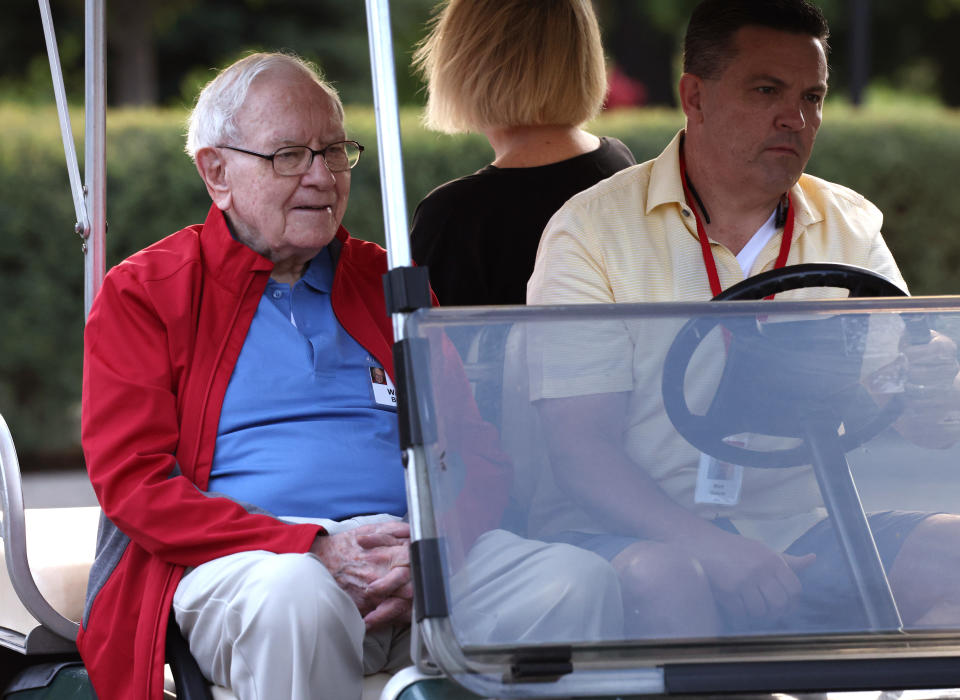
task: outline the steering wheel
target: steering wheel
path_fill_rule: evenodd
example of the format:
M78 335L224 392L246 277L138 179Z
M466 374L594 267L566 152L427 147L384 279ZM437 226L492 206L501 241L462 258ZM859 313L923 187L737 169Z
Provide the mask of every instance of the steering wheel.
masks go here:
M804 440L811 420L839 431L841 424L844 430L838 439L844 453L874 437L894 421L903 408L899 394L880 409L859 382L869 318L841 314L823 319L762 323L756 318L707 316L690 319L677 334L666 356L662 380L662 392L666 412L679 433L696 448L720 460L749 467L778 468L812 463L811 450L805 441L794 447L766 451L747 449L724 440L743 433ZM848 289L851 297L878 296L906 296L903 291L887 279L865 268L824 262L781 267L747 279L716 296L715 300L761 299L775 293L801 288L831 287ZM684 387L687 370L697 348L717 325L722 325L727 348L726 359L717 389L705 414L693 414L687 404ZM919 330L929 339L929 326Z
M848 289L851 297L899 297L906 296L905 292L886 278L866 268L851 265L835 263L804 263L771 270L746 279L715 296L713 301L732 300L761 299L772 294L802 288L826 287Z

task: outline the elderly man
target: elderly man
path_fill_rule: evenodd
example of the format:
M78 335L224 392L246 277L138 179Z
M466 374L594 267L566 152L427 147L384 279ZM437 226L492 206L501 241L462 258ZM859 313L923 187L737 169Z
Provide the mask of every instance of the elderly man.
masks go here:
M164 636L171 608L201 668L214 683L231 688L239 698L359 698L362 674L394 669L408 662L411 595L404 483L392 390L391 331L380 280L387 264L382 248L350 237L340 224L347 206L351 171L364 149L346 136L339 97L308 63L284 54L253 54L228 67L203 90L190 120L187 146L213 202L207 219L143 250L109 272L91 313L85 336L83 440L88 470L105 514L78 644L99 698L140 700L161 698ZM474 639L547 639L563 630L573 638L610 635L620 608L616 577L603 559L574 548L530 542L497 529L507 469L491 429L480 421L457 362L449 362L450 387L463 386L467 433L444 436L469 470L466 481L490 507L470 510L475 535L464 545L472 573L487 572L488 590L454 589L455 612L480 609L485 634ZM550 577L552 594L510 604L499 599L498 575L515 582Z
M868 200L846 188L803 174L820 124L828 77L827 24L817 8L805 0L704 0L694 11L688 27L679 94L687 125L656 159L621 172L571 199L547 224L528 289L528 304L557 304L707 300L746 277L791 263L840 262L868 268L906 287L881 234L882 215ZM715 600L727 629L762 628L791 611L814 612L819 629L858 628L856 591L844 580L844 567L811 469L719 469L677 435L664 413L657 375L663 363L654 337L635 334L630 338L590 337L579 385L544 375L536 395L549 432L557 488L539 534L605 552L621 575L626 601L648 627L682 635L703 632L702 618L659 620L651 601L686 595L702 607L705 593ZM907 625L960 623L960 589L945 571L960 571L960 517L940 514L894 513L871 516L874 534ZM957 372L956 345L939 335L930 344L906 349L913 371L926 374L922 384L950 387ZM666 576L661 585L635 585L636 574L665 549L679 559L675 566L696 572L684 578L688 589L679 593ZM955 439L955 424L944 421L945 440ZM792 296L810 298L824 291L804 290ZM696 575L705 578L706 588L689 584ZM718 343L713 356L722 362L724 345ZM609 355L623 347L621 359Z

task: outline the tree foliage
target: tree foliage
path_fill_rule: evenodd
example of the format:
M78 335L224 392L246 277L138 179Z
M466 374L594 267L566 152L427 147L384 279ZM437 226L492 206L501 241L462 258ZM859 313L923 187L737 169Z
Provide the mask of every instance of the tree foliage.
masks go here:
M52 109L0 107L0 119L6 130L0 145L0 297L7 301L0 309L0 411L7 419L23 453L25 468L59 450L77 456L82 330L82 258L79 239L72 233L74 217L55 114ZM953 196L953 172L960 161L960 117L940 109L917 113L854 111L830 105L808 171L861 191L885 212L885 236L914 293L956 293L960 287L960 241L944 223L960 217L960 200ZM190 160L183 152L183 109L113 111L108 118L108 266L161 237L204 218L210 201ZM408 215L419 200L436 185L484 166L493 155L482 136L441 136L424 131L419 124L419 110L408 109L401 118ZM354 173L345 225L355 236L383 242L383 230L374 119L371 109L347 108L347 132L369 148ZM675 111L618 110L604 116L590 129L621 138L640 161L655 157L682 124L682 115Z
M949 106L960 105L960 75L956 70L960 57L960 45L955 38L960 30L960 0L864 0L869 22L868 77L899 90L935 95ZM649 104L675 104L674 87L679 70L678 58L681 50L683 31L696 0L595 0L604 27L607 52L630 76L647 85ZM831 90L842 92L850 91L855 3L851 0L816 0L831 26Z
M211 77L211 70L252 49L290 49L318 62L338 85L347 102L370 103L371 95L365 14L362 3L335 0L142 0L108 0L109 90L111 104L189 104L200 86ZM949 105L960 105L959 43L955 39L960 29L960 0L859 0L867 5L870 19L870 77L895 88L937 95ZM682 34L696 0L594 0L605 36L608 57L645 86L649 104L673 104ZM0 29L0 42L5 48L5 61L0 67L0 93L37 101L48 101L51 93L38 9L34 0L7 0ZM409 70L411 48L422 36L436 0L396 0L391 4L399 96L402 103L417 103L423 100L420 86ZM70 96L82 95L83 0L51 0ZM845 92L849 84L853 0L818 0L832 27L832 89Z
M212 70L253 49L291 50L317 62L340 89L345 101L371 103L371 84L364 4L339 0L207 0L198 3L188 0L107 0L108 98L114 105L187 104L195 98L197 88L212 77ZM52 92L39 11L35 0L8 0L4 5L4 20L0 25L0 43L5 49L5 61L0 67L0 94L35 101L49 101ZM411 46L420 38L435 0L397 0L391 7L399 95L403 102L416 102L419 86L408 69ZM78 101L83 93L83 0L50 0L69 96Z

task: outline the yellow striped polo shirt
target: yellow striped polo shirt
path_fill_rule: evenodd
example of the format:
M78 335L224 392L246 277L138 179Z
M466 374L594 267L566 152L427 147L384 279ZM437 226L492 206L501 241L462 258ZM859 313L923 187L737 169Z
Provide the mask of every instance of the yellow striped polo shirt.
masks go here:
M676 433L665 413L659 387L663 357L682 318L673 324L648 322L593 325L579 333L572 327L551 335L551 331L531 334L528 340L532 400L631 391L625 448L632 461L646 469L671 498L704 518L730 517L742 532L781 550L823 516L822 501L810 468L746 469L738 505L720 506L693 502L700 453ZM622 171L571 198L548 222L540 243L533 275L527 284L528 305L702 301L712 298L693 215L685 200L679 169L680 133L657 158ZM905 283L881 235L882 212L853 190L804 174L791 190L796 225L787 263L838 262L870 268L906 290ZM600 525L546 479L537 497L534 518L541 536L569 529L602 532ZM745 278L733 253L720 243L710 241L723 289ZM783 235L781 229L764 246L750 270L753 275L773 268ZM781 295L777 298L818 298L837 295L826 290L803 289Z

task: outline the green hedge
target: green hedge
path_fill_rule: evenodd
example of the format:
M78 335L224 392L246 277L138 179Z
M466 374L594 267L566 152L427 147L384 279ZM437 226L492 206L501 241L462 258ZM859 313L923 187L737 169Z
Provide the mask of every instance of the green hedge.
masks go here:
M82 335L82 258L79 241L72 232L74 218L55 111L0 105L0 123L5 127L0 146L0 315L0 406L26 459L41 453L63 452L76 459ZM861 191L886 212L885 236L915 294L960 293L960 240L952 222L960 220L960 199L954 195L954 170L960 163L960 116L942 110L857 112L831 106L808 171ZM210 203L190 160L182 152L184 114L174 111L124 111L111 113L108 120L108 265L173 231L202 220ZM483 166L492 155L483 138L442 136L421 130L415 112L402 115L408 210L435 185ZM360 166L355 170L350 204L345 223L354 235L383 242L374 119L369 108L348 109L348 132L369 147ZM677 112L614 112L593 125L593 131L620 137L641 161L657 155L683 121ZM73 115L79 142L82 137L82 114Z

